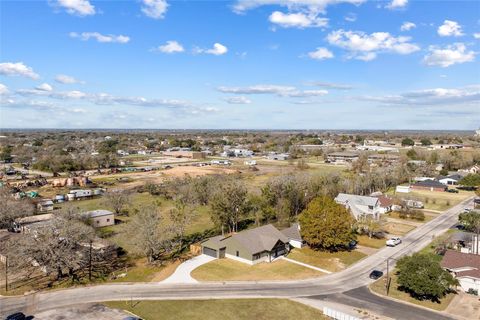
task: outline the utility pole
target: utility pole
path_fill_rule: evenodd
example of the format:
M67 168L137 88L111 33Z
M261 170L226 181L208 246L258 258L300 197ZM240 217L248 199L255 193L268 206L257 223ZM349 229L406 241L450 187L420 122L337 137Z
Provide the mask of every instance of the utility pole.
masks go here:
M89 253L89 281L93 280L92 279L92 240L90 240Z
M5 291L8 291L8 256L5 256Z

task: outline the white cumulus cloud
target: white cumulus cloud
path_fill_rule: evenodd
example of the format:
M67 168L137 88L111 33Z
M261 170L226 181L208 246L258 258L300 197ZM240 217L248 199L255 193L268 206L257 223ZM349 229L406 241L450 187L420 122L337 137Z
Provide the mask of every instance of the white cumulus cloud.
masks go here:
M232 104L249 104L253 102L248 98L244 96L235 96L233 97L229 97L224 99L227 103Z
M88 0L58 0L56 4L60 7L64 8L67 12L68 13L73 15L84 16L93 15L96 13L95 8Z
M457 22L449 20L445 20L443 24L444 25L439 26L437 32L440 36L444 37L451 36L459 37L464 35L462 31L462 28Z
M442 48L435 46L431 46L429 49L429 53L425 56L423 61L426 65L431 66L449 67L451 65L474 61L475 57L475 51L468 51L464 43L457 43L453 45L449 45L444 48Z
M386 8L391 9L398 9L403 8L408 4L408 0L392 0L386 7Z
M60 74L55 77L55 81L59 83L66 84L85 83L82 81L78 80L71 76Z
M202 53L216 55L222 55L227 53L228 52L228 48L225 46L219 43L215 43L211 49L195 48L193 52L197 54Z
M163 19L166 13L168 6L168 4L166 0L142 0L143 4L141 8L141 11L147 16L154 19Z
M387 32L376 32L369 34L359 31L345 31L341 29L331 32L327 37L327 41L332 45L334 45L350 51L349 58L353 58L366 61L375 59L378 52L391 52L404 55L420 50L419 46L410 42L411 38L404 36L395 37Z
M473 36L475 39L480 39L480 33L474 33Z
M401 25L400 30L403 31L408 31L412 29L416 28L416 24L412 22L407 22L409 21L405 22Z
M53 87L47 83L43 83L39 85L35 88L38 90L43 91L48 91L48 92L53 90Z
M5 63L0 63L0 73L1 75L12 76L20 76L27 77L33 79L38 79L39 75L38 74L34 72L32 68L27 66L22 62L18 62L14 63L10 62L3 62Z
M85 32L78 34L80 33L75 32L71 32L70 31L69 36L73 38L78 38L84 41L86 41L90 39L94 39L98 42L103 43L118 43L123 44L127 43L131 40L128 36L120 35L111 35L113 34L104 35L98 32Z
M267 6L276 5L288 8L292 10L307 10L310 12L324 13L326 8L331 5L342 3L349 3L355 5L361 4L367 0L237 0L233 7L233 11L237 13L243 13L249 10L262 6Z
M9 92L8 87L5 85L0 83L0 95L7 95Z
M307 97L322 96L328 94L328 90L300 90L293 86L276 85L266 84L261 84L257 85L243 87L227 87L223 86L218 88L219 91L224 93L243 94L249 95L250 94L271 94L276 95L280 97Z
M315 14L293 13L285 13L278 11L274 11L269 17L269 21L282 27L287 28L294 27L298 28L319 27L326 27L328 24L328 18L320 18Z
M308 55L310 58L318 60L322 60L329 59L334 57L334 55L331 51L326 48L322 47L318 47L315 51L309 52Z
M186 51L184 49L184 48L179 42L175 41L167 41L166 44L156 47L158 48L153 49L153 51L167 53L171 54L172 53L178 53Z

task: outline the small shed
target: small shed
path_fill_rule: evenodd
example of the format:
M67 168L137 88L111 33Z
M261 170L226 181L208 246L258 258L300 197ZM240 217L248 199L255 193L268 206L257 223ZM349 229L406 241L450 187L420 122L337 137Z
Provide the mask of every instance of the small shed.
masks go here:
M84 216L88 218L90 221L93 227L101 227L110 226L115 224L115 217L113 212L106 210L92 210L94 211L89 211L84 213Z

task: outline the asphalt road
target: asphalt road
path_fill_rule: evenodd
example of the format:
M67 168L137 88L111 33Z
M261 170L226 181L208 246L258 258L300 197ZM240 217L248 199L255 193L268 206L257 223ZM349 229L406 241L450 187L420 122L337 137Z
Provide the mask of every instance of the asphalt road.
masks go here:
M368 310L376 314L379 314L394 319L437 320L448 320L453 319L448 316L421 308L413 307L410 305L397 302L393 300L383 298L371 293L367 287L362 287L342 293L323 296L310 296L309 299L315 299L340 303L364 310Z
M457 222L458 215L464 208L472 203L471 197L456 206L446 211L434 219L417 228L405 236L401 245L391 248L384 248L340 272L313 279L290 281L264 281L220 282L189 284L136 283L124 284L109 284L42 292L20 297L0 297L0 315L4 315L12 312L21 310L31 313L75 304L119 300L167 300L218 298L248 298L281 297L286 298L316 296L323 296L336 297L339 303L344 303L341 299L352 300L352 290L366 286L373 281L367 276L374 269L386 271L386 262L389 258L391 267L395 264L394 260L422 249L436 236L444 232ZM396 303L388 300L382 301L362 293L361 297L369 301L374 308L374 303L390 305L395 309L403 310L403 304ZM407 313L399 312L397 319L421 319L417 317L402 316ZM391 308L383 308L381 312L385 313ZM436 317L424 319L437 319L437 313ZM420 308L407 307L416 310Z

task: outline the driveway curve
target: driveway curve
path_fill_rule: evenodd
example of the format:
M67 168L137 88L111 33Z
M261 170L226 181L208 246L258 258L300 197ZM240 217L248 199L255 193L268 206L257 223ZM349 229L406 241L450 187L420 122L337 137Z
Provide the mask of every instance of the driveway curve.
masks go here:
M212 261L216 259L212 257L204 254L202 254L180 264L172 275L166 279L158 283L175 284L188 284L197 283L199 282L190 276L191 272L198 267Z

